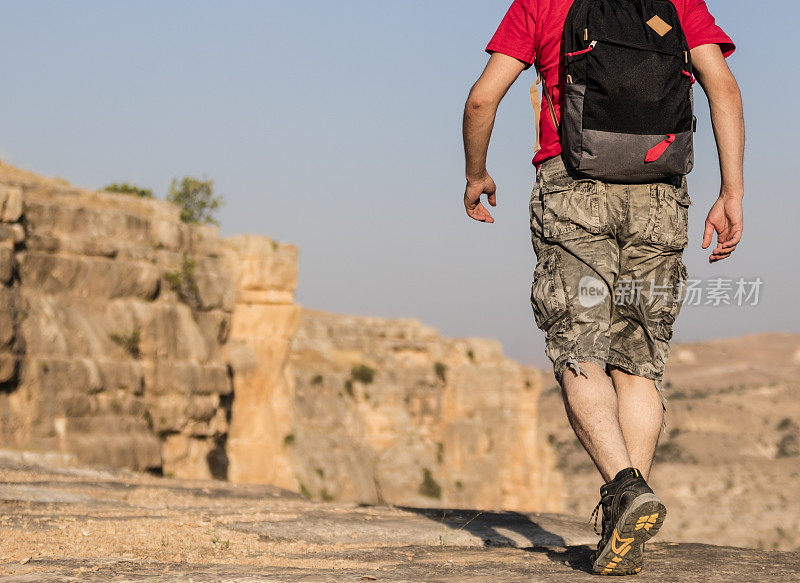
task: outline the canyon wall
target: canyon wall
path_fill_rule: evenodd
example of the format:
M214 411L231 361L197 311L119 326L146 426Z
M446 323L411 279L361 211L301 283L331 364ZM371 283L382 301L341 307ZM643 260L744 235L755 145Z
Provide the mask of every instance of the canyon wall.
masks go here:
M96 193L0 164L0 318L0 442L7 447L66 452L82 462L153 471L188 478L226 478L230 471L249 465L249 454L227 444L231 429L241 432L240 424L232 423L235 389L245 402L254 383L267 384L276 395L290 392L282 383L286 375L278 346L270 353L247 328L254 314L272 323L269 334L276 334L285 352L292 332L293 292L296 282L297 248L260 237L219 238L217 227L181 223L177 206L162 201L120 194ZM252 376L265 367L277 371L269 378ZM242 373L234 379L235 366Z
M539 373L505 358L495 341L446 339L415 321L352 317L304 311L294 304L298 248L259 236L220 237L216 227L181 223L177 207L163 201L80 189L60 180L43 178L0 163L0 447L57 452L86 463L151 471L186 478L219 478L245 483L267 483L302 492L308 497L429 506L462 506L559 511L562 477L553 468L553 452L540 438L538 424Z
M539 371L505 358L498 342L490 339L447 339L417 321L348 316L305 311L292 347L292 363L296 377L295 416L293 430L284 440L303 492L325 499L352 499L417 506L473 507L523 510L560 511L563 479L554 468L554 454L539 432L538 402L542 383Z
M283 451L283 436L291 429L293 410L293 376L288 366L289 346L299 321L300 308L293 304L293 292L297 279L297 248L287 245L276 245L262 236L240 236L224 241L230 251L232 274L236 295L236 308L232 317L231 333L227 349L234 377L235 391L226 450L230 459L229 478L238 482L272 484L295 490L297 486L293 471Z

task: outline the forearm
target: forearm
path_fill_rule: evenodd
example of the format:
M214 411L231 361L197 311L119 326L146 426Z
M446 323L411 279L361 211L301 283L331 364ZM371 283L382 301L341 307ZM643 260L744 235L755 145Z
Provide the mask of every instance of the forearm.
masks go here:
M467 180L480 178L486 174L486 161L488 149L498 106L497 102L479 98L474 86L466 102L463 119L463 133L466 167L466 174Z
M721 178L721 194L726 197L743 197L743 161L745 138L745 134L741 93L734 77L729 74L720 76L703 85L709 100L712 123L718 152Z

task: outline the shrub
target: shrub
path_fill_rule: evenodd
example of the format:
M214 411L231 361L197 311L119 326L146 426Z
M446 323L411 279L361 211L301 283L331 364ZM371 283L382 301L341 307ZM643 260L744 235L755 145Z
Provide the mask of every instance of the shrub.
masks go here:
M441 498L441 487L434 479L431 472L428 468L423 468L423 479L419 487L418 492L424 496L437 499Z
M143 415L145 421L148 428L148 430L152 431L154 427L154 423L153 420L152 415L149 410L145 410Z
M199 288L194 275L196 268L196 261L184 254L182 264L179 270L168 272L164 276L167 283L172 290L176 292L183 301L191 307L198 308L200 304Z
M781 458L792 457L800 455L800 444L797 437L794 433L790 433L783 436L777 445L777 452L776 457Z
M470 348L467 352L467 356L469 360L474 362L475 358L474 351L471 349Z
M182 264L180 270L169 272L164 276L167 282L173 290L177 291L180 286L189 280L192 279L196 268L196 261L184 254Z
M351 378L356 381L360 382L364 384L369 384L373 382L376 373L375 369L363 364L355 365L351 370Z
M153 194L151 189L144 189L132 184L128 184L126 181L122 183L113 183L106 186L101 189L105 192L127 194L145 198L153 198Z
M447 366L443 363L437 361L434 365L434 370L437 377L441 382L446 382Z
M214 194L214 180L202 180L185 175L180 181L173 179L166 197L167 200L179 206L181 210L180 218L183 222L195 224L219 224L213 214L224 204L224 197Z
M321 374L317 374L312 378L311 383L313 386L317 386L322 384L323 382L323 377Z
M141 357L140 347L141 335L140 329L136 328L128 334L123 334L113 333L109 335L110 339L123 348L133 357L137 359Z

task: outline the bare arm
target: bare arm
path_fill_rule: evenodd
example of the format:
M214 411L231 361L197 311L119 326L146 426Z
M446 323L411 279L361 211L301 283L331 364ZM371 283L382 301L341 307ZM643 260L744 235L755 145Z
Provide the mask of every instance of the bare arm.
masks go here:
M465 106L463 122L463 133L465 153L467 183L464 196L464 202L467 213L472 219L493 224L494 220L480 201L482 194L488 194L488 201L491 206L496 206L496 185L486 169L486 157L496 114L499 104L511 86L525 68L525 64L514 58L495 52L490 58L484 71L471 90Z
M743 157L745 137L742 102L739 87L724 58L718 45L710 44L697 47L691 51L694 71L709 100L711 116L720 164L721 184L719 197L710 210L706 221L702 247L707 249L712 242L714 230L717 232L717 245L708 259L713 262L729 257L742 237L743 225L742 199L744 194L743 175Z

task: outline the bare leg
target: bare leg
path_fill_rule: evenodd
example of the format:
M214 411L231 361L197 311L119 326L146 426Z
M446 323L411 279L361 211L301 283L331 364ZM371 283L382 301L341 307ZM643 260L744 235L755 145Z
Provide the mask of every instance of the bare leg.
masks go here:
M569 421L579 440L596 465L604 480L608 483L620 470L632 466L618 416L617 394L611 380L602 366L592 363L580 363L580 367L587 375L577 374L568 367L562 375L562 392Z
M628 453L633 466L639 469L646 480L649 476L663 421L663 407L653 380L629 374L613 366L610 371L618 402L619 422L627 447Z

